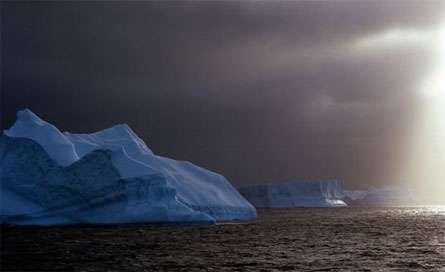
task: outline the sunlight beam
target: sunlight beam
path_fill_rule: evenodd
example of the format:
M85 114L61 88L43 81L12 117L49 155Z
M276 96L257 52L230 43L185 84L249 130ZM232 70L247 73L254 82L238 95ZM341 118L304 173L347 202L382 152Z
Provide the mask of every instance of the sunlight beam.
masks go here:
M421 84L419 90L421 105L421 109L415 127L414 136L411 148L411 152L407 159L408 162L404 171L404 179L415 183L415 189L423 199L423 201L444 201L445 197L445 91L445 23L436 32L432 39L432 43L435 56L435 62L431 73Z

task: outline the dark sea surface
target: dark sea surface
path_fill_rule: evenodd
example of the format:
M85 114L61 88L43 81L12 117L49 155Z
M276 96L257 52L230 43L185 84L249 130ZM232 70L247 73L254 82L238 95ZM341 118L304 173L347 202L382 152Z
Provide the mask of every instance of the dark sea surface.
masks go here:
M1 253L1 271L445 271L445 207L368 208L342 208L320 209L312 208L259 210L258 220L244 223L229 223L210 226L186 225L155 226L151 225L85 226L47 227L20 227L2 226Z

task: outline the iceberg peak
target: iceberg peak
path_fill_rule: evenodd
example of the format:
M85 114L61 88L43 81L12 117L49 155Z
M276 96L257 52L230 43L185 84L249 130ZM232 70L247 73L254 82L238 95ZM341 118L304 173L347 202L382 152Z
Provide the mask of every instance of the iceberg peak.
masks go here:
M29 109L27 108L17 112L17 121L28 122L36 123L37 124L42 125L46 123L45 121L44 121L33 112Z
M132 138L135 134L132 130L127 124L123 123L122 124L118 124L113 126L94 133L91 135L102 135L108 137L106 138L126 137L131 136Z
M62 166L66 166L74 162L79 159L72 142L53 125L43 120L30 110L28 109L17 111L17 120L10 129L4 131L4 134L9 137L20 138L26 138L34 140L38 143L49 153L52 158Z

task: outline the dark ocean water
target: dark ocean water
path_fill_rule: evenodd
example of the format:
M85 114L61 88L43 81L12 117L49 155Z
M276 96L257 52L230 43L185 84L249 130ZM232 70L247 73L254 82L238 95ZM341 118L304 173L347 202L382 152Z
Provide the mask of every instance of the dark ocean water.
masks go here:
M140 225L51 227L47 228L2 226L1 271L196 271L445 271L445 207L422 207L406 208L363 208L303 209L260 210L258 220L252 222L220 224L211 226L182 226L178 225L164 226Z

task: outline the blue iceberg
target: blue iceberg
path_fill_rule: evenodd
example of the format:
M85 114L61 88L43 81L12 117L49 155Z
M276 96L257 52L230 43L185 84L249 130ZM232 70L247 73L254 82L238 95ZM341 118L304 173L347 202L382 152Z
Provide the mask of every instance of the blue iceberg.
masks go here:
M344 201L353 206L383 206L387 207L396 206L407 206L419 204L419 200L412 189L405 185L386 185L388 186L376 187L372 187L366 190L344 190L345 196Z
M99 224L150 222L192 222L213 223L217 221L236 220L249 220L256 218L256 210L223 176L184 161L179 161L155 155L137 135L127 125L123 124L91 134L73 134L66 132L62 133L54 126L44 121L29 110L18 111L16 122L9 130L5 130L0 140L1 216L2 223L33 225L80 224L88 223Z
M281 183L276 183L257 185L247 186L239 189L242 195L257 208L283 208L306 207L343 207L348 205L342 200L344 197L343 188L343 184L341 181L333 180L328 180L326 181L301 181Z

